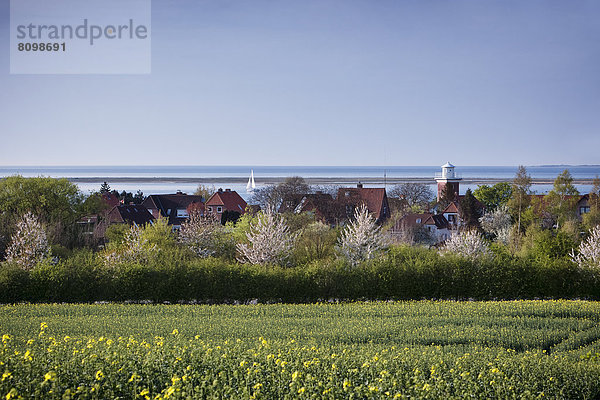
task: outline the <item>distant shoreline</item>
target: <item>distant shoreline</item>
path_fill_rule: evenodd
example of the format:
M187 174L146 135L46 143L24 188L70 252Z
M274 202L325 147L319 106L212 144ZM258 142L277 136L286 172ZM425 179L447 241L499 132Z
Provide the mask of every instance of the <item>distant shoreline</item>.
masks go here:
M169 184L177 183L210 185L216 183L245 184L249 178L241 177L231 177L191 178L187 177L183 178L177 177L67 177L66 179L73 183L84 183L91 184L107 182L111 184L120 183L165 183ZM436 184L435 179L431 178L407 177L389 177L384 180L383 177L306 177L305 180L309 185L346 185L355 184L359 182L366 184L392 184L413 183ZM460 182L463 184L493 184L501 182L511 182L513 179L493 178L462 178ZM256 184L263 185L277 184L283 182L287 177L262 177L256 179ZM531 181L533 185L542 185L553 184L554 179L532 178ZM572 183L582 185L589 185L593 184L593 178L575 178Z

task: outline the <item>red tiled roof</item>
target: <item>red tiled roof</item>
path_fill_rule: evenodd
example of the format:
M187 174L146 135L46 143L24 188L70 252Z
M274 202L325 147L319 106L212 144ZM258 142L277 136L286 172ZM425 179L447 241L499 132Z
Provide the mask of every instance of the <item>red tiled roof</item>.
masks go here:
M399 219L394 226L394 230L401 230L402 228L418 226L425 225L435 225L438 229L442 229L447 228L449 224L446 218L442 215L438 215L430 213L425 213L421 214L408 214Z
M235 191L231 191L227 189L228 190L223 191L219 191L213 194L206 203L206 206L223 206L226 210L231 211L235 211L243 214L246 208L247 204L239 194Z
M105 203L109 206L109 209L121 203L118 197L113 194L109 192L107 192L102 194L102 198Z
M376 216L376 218L380 218L382 215L382 210L386 196L385 188L365 188L360 187L356 188L340 188L338 191L338 201L344 202L344 198L352 198L357 199L365 203L369 212Z
M452 202L441 212L444 213L458 213L459 211L459 207L457 202Z

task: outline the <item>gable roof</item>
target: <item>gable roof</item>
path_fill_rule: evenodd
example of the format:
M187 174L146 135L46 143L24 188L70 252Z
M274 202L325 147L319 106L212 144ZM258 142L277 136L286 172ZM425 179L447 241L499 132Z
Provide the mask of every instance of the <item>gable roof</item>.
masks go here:
M168 218L168 224L179 225L188 218L177 217L177 209L183 209L187 210L190 205L194 203L203 203L203 196L189 195L179 192L175 194L155 195L148 196L141 205L147 209L158 209L161 216Z
M223 206L225 210L238 212L244 214L247 204L244 200L236 191L232 191L229 189L224 190L220 189L216 192L208 199L205 206Z
M115 206L120 204L120 202L119 198L112 193L110 192L106 192L101 195L103 201L108 205L109 209L110 209Z
M143 225L154 220L154 217L150 214L146 208L140 205L117 205L112 208L108 214L107 219L109 223L125 223L139 225Z
M459 195L458 200L459 201L453 201L448 204L441 213L460 213L460 200L461 200L466 196L462 195ZM476 208L480 209L480 210L485 208L485 206L478 199L474 198L474 203Z
M449 226L449 222L443 215L439 214L432 214L424 221L423 225L434 225L439 229L447 229Z
M450 202L442 212L443 213L459 213L459 207L458 202L454 201L452 202Z
M399 231L403 228L420 226L427 225L435 225L439 229L444 229L448 228L449 224L448 220L444 216L440 214L425 213L419 214L414 214L410 213L412 214L407 214L398 220L394 226L393 230Z
M386 219L389 215L389 206L386 205L387 197L385 188L364 188L359 183L359 187L353 188L339 188L337 198L338 202L345 204L351 204L356 205L361 202L365 204L370 213L371 213L378 219ZM387 210L384 210L384 206L387 206Z
M317 219L330 224L335 224L339 216L339 208L331 195L320 192L309 194L303 196L299 203L293 211L296 213L307 212L313 212Z

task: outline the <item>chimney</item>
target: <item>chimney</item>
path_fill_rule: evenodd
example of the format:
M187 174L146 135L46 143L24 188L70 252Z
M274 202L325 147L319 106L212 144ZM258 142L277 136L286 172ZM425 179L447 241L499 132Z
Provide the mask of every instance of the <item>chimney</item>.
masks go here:
M224 189L220 188L218 190L219 193L223 192L223 190Z
M183 194L181 190L177 190L176 193L178 195L182 195Z
M358 182L357 187L357 188L362 189L363 188L363 184L360 182Z
M224 190L227 192L231 192L231 189L228 188Z

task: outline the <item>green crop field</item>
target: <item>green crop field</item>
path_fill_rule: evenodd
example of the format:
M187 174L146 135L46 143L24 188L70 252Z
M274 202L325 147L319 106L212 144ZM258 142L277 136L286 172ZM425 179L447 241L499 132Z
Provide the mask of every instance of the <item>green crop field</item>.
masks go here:
M133 305L111 304L87 305L0 305L0 333L3 339L0 349L1 399L23 398L56 399L169 399L182 398L247 399L324 398L330 399L409 398L499 398L543 398L600 399L600 303L580 301L439 302L421 302L290 305Z

